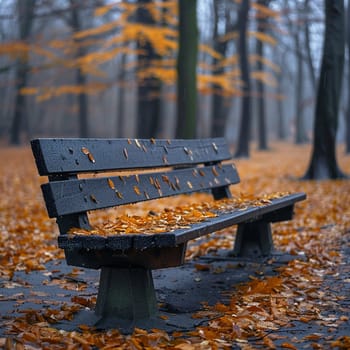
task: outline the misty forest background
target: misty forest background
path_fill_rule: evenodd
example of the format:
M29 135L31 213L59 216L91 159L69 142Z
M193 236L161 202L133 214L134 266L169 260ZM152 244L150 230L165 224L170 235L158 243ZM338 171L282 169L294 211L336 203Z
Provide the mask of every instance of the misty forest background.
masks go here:
M1 0L0 6L0 144L24 145L33 137L63 136L68 137L131 137L144 138L201 137L224 136L235 146L240 137L256 142L258 149L268 149L270 141L286 140L300 144L312 141L314 113L321 64L325 25L325 2L321 0L258 0L254 1L246 0L137 0L131 1L83 0ZM345 143L350 151L349 55L346 49L339 114L338 142ZM344 8L345 21L350 18L349 7ZM350 34L345 40L349 44Z

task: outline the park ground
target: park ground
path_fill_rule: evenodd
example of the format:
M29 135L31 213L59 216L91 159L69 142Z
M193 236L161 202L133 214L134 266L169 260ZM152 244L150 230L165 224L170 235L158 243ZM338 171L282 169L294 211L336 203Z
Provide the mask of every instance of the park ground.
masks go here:
M98 271L91 271L67 266L56 243L57 229L54 220L48 219L40 191L40 184L44 179L39 179L29 147L15 148L0 148L1 163L0 168L0 348L9 349L148 349L282 349L350 349L350 180L338 180L317 182L297 180L307 170L311 147L281 143L271 145L270 151L260 152L253 150L251 159L235 160L242 182L232 187L232 195L247 199L274 192L307 192L307 200L296 205L295 217L292 221L273 224L274 247L281 253L265 261L240 261L223 257L223 251L231 249L236 229L226 230L192 243L189 247L186 266L153 272L160 306L160 319L166 323L174 317L174 324L178 329L170 331L167 327L149 330L137 329L131 334L123 334L117 330L97 330L79 323L76 316L79 312L93 308L98 282ZM116 214L145 215L151 210L162 210L185 202L211 200L203 195L140 204L119 209ZM340 147L338 151L339 166L350 175L350 157ZM98 213L93 219L97 222L103 219Z

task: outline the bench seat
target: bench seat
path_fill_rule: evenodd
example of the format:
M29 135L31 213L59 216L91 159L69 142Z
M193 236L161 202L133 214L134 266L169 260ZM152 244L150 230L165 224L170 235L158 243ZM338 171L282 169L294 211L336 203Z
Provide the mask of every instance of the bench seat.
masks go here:
M274 199L268 204L264 206L251 207L226 213L220 213L215 217L209 218L204 221L195 223L188 228L182 228L168 233L131 234L103 236L93 235L59 235L58 240L59 247L69 252L69 263L83 267L98 268L107 265L126 267L130 265L154 269L176 266L184 264L184 244L191 240L234 225L240 225L240 229L252 222L267 223L293 219L293 204L306 198L304 193L295 193L278 199ZM242 236L240 242L236 239L235 251L237 256L267 256L272 253L273 246L269 239L269 233L255 237L250 237L246 231ZM161 258L162 251L165 259ZM157 259L152 259L153 255Z

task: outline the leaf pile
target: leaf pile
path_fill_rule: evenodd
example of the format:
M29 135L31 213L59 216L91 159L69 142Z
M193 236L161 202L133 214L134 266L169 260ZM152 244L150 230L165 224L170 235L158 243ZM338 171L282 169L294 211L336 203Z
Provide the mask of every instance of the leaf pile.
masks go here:
M52 327L58 318L70 319L78 308L91 306L94 301L82 298L74 299L70 305L61 304L58 310L49 309L35 312L28 310L22 316L8 323L9 337L0 338L0 345L6 349L91 349L95 348L106 349L229 349L236 347L243 349L266 348L298 349L302 348L327 349L347 349L350 343L349 335L336 336L338 328L349 322L350 309L340 303L349 296L325 286L325 280L330 279L339 285L350 283L350 279L342 281L340 271L347 269L341 249L349 244L350 214L350 180L343 180L316 182L295 180L306 170L308 159L305 155L310 151L309 147L278 144L273 151L254 153L251 159L235 161L243 182L232 187L233 195L238 198L255 198L265 193L305 191L309 199L296 205L295 218L291 221L273 224L274 243L278 250L295 254L296 259L281 267L276 276L266 276L262 273L251 277L250 281L233 287L227 303L203 307L203 311L192 316L198 318L210 315L211 321L191 332L168 334L161 330L146 331L137 329L129 336L122 335L116 330L101 332L82 326L80 332L68 332ZM54 221L48 219L41 196L38 178L29 149L3 149L0 176L0 278L3 283L10 283L15 271L24 270L28 273L35 269L44 269L47 260L63 258L56 242L57 230ZM146 216L152 209L158 216L162 211L161 206L170 208L194 203L210 201L209 197L202 194L197 196L183 196L178 199L144 203L119 209L118 216ZM189 247L189 255L196 256L210 250L232 247L232 236L236 229L230 228ZM319 324L327 331L310 333L300 338L292 335L281 335L283 330L295 322ZM350 158L339 152L340 167L350 174ZM106 221L104 215L96 216L93 224L101 224ZM204 205L204 214L208 209Z
M196 223L205 221L210 218L215 217L220 213L226 213L239 210L243 210L249 207L259 207L270 203L272 199L280 198L288 193L275 192L277 193L266 194L260 198L241 198L226 199L215 201L195 203L169 208L165 208L158 212L154 210L150 210L147 215L129 215L125 214L117 217L112 221L107 221L100 225L96 225L89 230L78 228L71 228L68 233L71 235L93 235L106 236L128 234L154 234L168 232L172 232L178 229L186 228Z
M28 272L32 270L45 269L44 265L47 261L63 257L62 253L57 248L55 223L47 218L47 214L43 203L39 180L35 174L35 170L32 157L29 149L1 149L0 194L0 278L4 278L11 279L15 271L24 270Z

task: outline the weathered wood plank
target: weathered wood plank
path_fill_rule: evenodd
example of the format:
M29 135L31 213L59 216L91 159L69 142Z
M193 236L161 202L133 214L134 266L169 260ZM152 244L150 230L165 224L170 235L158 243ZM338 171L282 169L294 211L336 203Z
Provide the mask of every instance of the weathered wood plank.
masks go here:
M201 222L186 229L178 230L174 232L176 239L176 244L180 244L199 237L206 234L213 232L244 222L250 222L262 220L265 220L265 216L268 217L271 212L275 212L274 221L279 221L289 220L291 218L286 218L282 209L287 206L292 206L297 202L306 199L306 193L295 193L281 198L272 200L269 204L262 206L250 207L245 210L239 210L229 213L222 214L207 221ZM278 212L282 213L279 220L277 220Z
M42 186L44 196L48 211L50 217L54 217L132 203L153 199L198 191L214 189L240 182L236 167L232 164L224 164L219 166L215 165L206 166L198 168L189 168L179 169L162 172L145 173L126 176L117 176L98 178L75 179L62 181L52 181Z
M30 141L40 175L47 175L77 173L132 169L138 169L158 167L179 166L204 163L209 161L214 162L230 159L232 156L224 138L215 138L211 139L177 140L113 139L37 139Z

